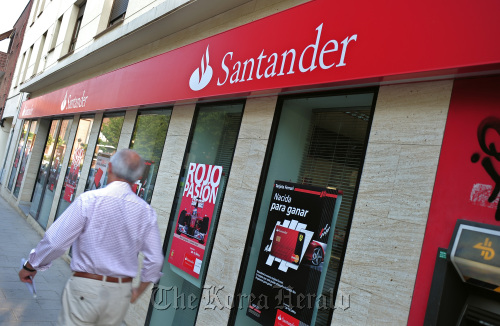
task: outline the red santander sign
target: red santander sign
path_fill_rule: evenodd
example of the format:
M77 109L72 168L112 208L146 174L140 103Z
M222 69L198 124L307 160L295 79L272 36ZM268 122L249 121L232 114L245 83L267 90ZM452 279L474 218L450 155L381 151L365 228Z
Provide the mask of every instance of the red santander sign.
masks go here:
M315 88L336 85L356 85L389 81L455 75L463 73L491 71L500 67L500 48L494 40L500 31L500 22L496 15L500 10L500 1L486 0L475 7L465 0L438 2L427 0L412 4L395 0L378 3L364 1L360 3L314 0L309 2L197 42L24 102L19 117L26 118L131 107L223 96L235 97L261 91L279 92L299 88Z

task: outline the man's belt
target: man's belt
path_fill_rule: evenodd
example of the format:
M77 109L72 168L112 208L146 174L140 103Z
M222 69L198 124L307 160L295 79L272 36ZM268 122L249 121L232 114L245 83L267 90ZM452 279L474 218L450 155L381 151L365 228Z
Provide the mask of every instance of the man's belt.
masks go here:
M108 282L115 283L127 283L132 282L133 278L131 277L124 277L120 278L95 274L84 272L73 272L73 276L78 277L91 279Z

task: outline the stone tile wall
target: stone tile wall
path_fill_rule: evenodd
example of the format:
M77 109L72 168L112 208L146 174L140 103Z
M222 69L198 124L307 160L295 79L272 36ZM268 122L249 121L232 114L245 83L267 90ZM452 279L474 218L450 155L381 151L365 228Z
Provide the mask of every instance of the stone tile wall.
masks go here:
M220 216L205 284L207 286L214 286L218 289L222 289L218 294L219 298L233 297L245 246L247 231L249 227L256 194L268 141L277 100L277 96L258 98L249 98L246 103L225 196ZM196 325L226 325L229 319L230 309L204 309L200 307ZM245 231L235 233L236 229Z
M380 88L371 131L343 267L337 302L344 296L344 301L349 298L349 309L335 309L332 325L405 325L407 321L434 183L451 94L453 80L385 86Z

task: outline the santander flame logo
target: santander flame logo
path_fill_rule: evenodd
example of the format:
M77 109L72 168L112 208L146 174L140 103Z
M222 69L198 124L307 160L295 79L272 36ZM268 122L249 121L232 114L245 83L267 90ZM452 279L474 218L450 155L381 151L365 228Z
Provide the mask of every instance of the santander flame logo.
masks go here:
M66 94L61 104L61 111L64 111L65 107L66 109L67 101L67 91Z
M206 87L212 78L213 74L213 70L209 63L209 56L208 45L206 51L207 52L203 56L201 62L201 66L194 71L190 78L189 83L190 88L194 91L200 90Z

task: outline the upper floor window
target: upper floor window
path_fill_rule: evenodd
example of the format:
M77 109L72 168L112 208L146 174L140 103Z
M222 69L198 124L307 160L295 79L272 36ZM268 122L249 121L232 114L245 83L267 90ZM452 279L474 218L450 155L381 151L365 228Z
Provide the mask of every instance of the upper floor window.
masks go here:
M114 0L113 7L112 6L109 22L109 26L111 26L120 21L124 19L128 5L129 0Z
M49 51L53 50L56 46L57 45L57 41L59 34L63 16L61 16L56 22L54 28L51 42L50 46Z
M75 49L76 43L79 33L85 9L86 3L87 2L85 2L80 5L76 23L75 22L75 26L68 53L69 52L73 52Z

